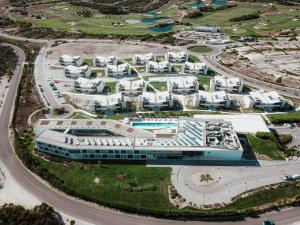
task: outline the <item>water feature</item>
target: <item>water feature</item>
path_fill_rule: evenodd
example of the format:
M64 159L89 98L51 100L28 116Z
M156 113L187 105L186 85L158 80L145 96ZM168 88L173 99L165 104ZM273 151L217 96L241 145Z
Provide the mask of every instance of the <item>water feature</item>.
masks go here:
M146 14L148 15L146 16L150 16L154 17L158 14L155 12L150 12Z
M149 18L142 18L140 21L144 23L150 23L158 21L164 19L169 19L166 17L151 17Z
M132 126L139 127L177 127L177 123L175 122L134 122L133 121Z
M200 7L204 5L202 1L198 1L194 3L193 2L191 6L194 8L196 8Z
M167 32L172 31L175 25L173 24L168 24L164 25L158 24L159 25L155 25L148 28L150 30L157 32Z

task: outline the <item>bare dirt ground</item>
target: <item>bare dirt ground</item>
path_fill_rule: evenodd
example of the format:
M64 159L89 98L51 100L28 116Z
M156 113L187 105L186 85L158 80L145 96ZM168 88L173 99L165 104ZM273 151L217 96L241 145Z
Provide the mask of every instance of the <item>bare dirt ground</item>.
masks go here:
M284 86L300 89L300 36L298 39L292 40L285 38L281 38L275 41L262 41L253 43L237 44L226 48L224 52L219 56L217 57L219 61L228 66L232 69L243 74L246 74L254 78L273 83L280 84Z
M84 58L93 58L98 55L105 56L112 56L110 55L116 56L122 59L131 58L135 54L141 54L152 53L157 55L166 53L171 50L166 48L162 46L152 45L153 44L137 43L136 44L125 42L113 42L109 43L101 42L91 43L79 41L77 42L72 42L58 45L50 49L52 53L48 55L48 59L57 60L60 56L64 54L71 55L79 55Z

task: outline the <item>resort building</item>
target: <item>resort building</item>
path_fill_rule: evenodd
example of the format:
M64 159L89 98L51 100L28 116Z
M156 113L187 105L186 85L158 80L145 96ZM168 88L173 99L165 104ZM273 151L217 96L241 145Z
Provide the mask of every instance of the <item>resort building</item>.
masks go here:
M243 90L243 82L238 78L230 78L222 76L215 76L214 78L210 80L210 90L215 91L225 91L229 93L241 93Z
M256 108L264 110L266 110L283 109L287 104L286 100L275 91L267 92L266 92L262 90L258 90L260 91L250 92L248 96L244 96L244 100L245 108Z
M88 79L80 77L76 79L74 83L74 88L76 92L91 94L102 93L104 89L105 85L105 81L102 79L96 78L98 79Z
M199 63L185 62L184 67L184 73L199 75L199 74L206 75L207 75L208 70L208 66L204 63Z
M188 61L188 54L185 52L169 52L165 55L166 61L167 61L171 63L186 63L184 62Z
M131 70L130 66L126 63L118 65L107 65L106 70L105 69L106 76L113 76L111 77L122 76L131 75Z
M138 65L145 65L150 61L156 61L156 58L154 54L150 53L148 54L141 55L139 54L135 54L133 58L132 57L133 63L133 64Z
M93 112L107 113L118 112L122 111L126 109L128 105L128 102L127 97L124 96L120 93L115 93L117 94L107 95L95 95L91 96L90 105L90 111Z
M164 61L160 62L149 61L146 66L146 71L149 73L166 73L171 72L171 66L169 62L168 61Z
M199 93L194 94L193 97L193 106L196 107L203 107L216 110L216 109L221 108L230 108L231 104L231 102L227 95L225 91L217 91L213 92L201 91L201 90L197 92Z
M91 69L87 66L86 65L84 66L76 67L78 66L67 65L69 66L65 67L64 72L66 77L74 79L80 77L90 77L91 73L92 73Z
M199 32L203 32L216 33L220 32L220 28L218 27L202 26L193 26L193 30Z
M101 56L96 56L95 59L95 65L99 67L106 67L108 65L117 65L117 58L114 56L105 57Z
M59 63L62 65L66 66L70 65L75 66L80 66L82 65L84 61L80 56L76 56L62 55L59 59Z
M185 77L175 77L171 79L168 80L168 90L172 92L173 93L183 94L186 93L194 93L198 91L199 89L199 84L196 78L192 76L187 76Z
M143 93L145 90L146 92L146 86L143 80L139 79L141 80L128 81L130 80L121 80L117 83L116 87L116 91L119 92L120 92L126 95L135 95Z
M114 160L118 161L122 160L133 161L170 160L197 160L242 160L243 149L236 133L233 128L231 123L223 120L199 119L182 117L171 123L176 132L174 135L169 137L159 137L158 139L154 133L131 125L112 120L104 119L82 120L68 119L41 119L34 126L36 150L41 153L53 155L66 158L73 160Z
M169 91L165 91L163 92L155 92L157 93L149 92L144 92L139 96L138 103L140 108L142 108L156 111L157 110L165 110L173 108L174 104L173 96L171 95Z

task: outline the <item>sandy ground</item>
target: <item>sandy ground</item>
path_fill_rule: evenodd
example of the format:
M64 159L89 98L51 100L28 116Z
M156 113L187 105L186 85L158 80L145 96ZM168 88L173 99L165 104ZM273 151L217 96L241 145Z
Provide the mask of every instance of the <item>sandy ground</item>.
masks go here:
M105 56L116 56L122 59L130 58L136 54L145 54L149 53L158 54L163 54L171 50L166 48L161 45L161 46L153 44L131 43L123 42L117 43L116 41L107 43L108 42L92 42L94 43L88 42L79 42L75 41L77 42L72 42L59 45L51 48L52 54L48 54L48 59L58 60L60 56L65 54L70 55L79 55L84 58L94 58L98 55Z
M8 81L8 77L2 77L0 80L0 113L1 113L4 101L5 101L6 94L8 90L9 85Z

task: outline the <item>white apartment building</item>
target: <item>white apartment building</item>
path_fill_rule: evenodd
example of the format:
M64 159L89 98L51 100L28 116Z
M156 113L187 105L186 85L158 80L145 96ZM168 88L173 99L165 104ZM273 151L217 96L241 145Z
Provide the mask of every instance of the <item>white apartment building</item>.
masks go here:
M106 57L102 56L96 56L95 59L95 65L99 67L106 67L108 65L117 65L117 58L114 56L110 56Z
M76 92L91 94L102 93L104 89L105 85L105 81L104 80L99 78L95 79L88 79L80 77L76 79L74 83L74 88Z
M59 63L62 65L66 66L70 65L75 66L80 66L82 65L84 60L79 56L72 56L66 55L62 55L59 59Z
M185 62L184 67L184 71L185 73L198 75L200 74L207 75L208 70L208 66L204 63L199 63Z
M193 106L196 107L206 107L210 109L226 108L230 108L231 102L228 96L225 91L217 91L213 92L201 91L201 90L197 92L199 93L194 94L193 97Z
M140 108L143 108L153 110L157 110L168 109L173 108L174 104L173 96L167 91L163 91L165 92L155 92L157 93L149 92L144 92L139 96L138 103Z
M91 73L92 73L91 69L87 66L85 66L87 65L78 67L76 66L69 65L65 67L64 72L66 77L74 79L80 77L90 77Z
M243 89L243 82L238 78L230 78L222 76L215 76L214 78L210 80L210 90L215 91L223 91L223 90L229 93L241 93Z
M244 100L245 108L257 108L265 110L281 109L285 107L287 104L286 100L275 91L268 92L262 91L264 90L260 90L258 91L250 92L248 96L244 96Z
M106 70L105 69L106 76L113 76L111 77L122 76L131 75L131 70L130 66L126 63L118 65L107 65Z
M166 73L171 72L171 66L169 62L168 61L164 61L160 62L149 61L146 66L146 71L149 73Z
M136 80L132 81L126 80L120 80L117 84L116 88L117 92L120 92L127 95L131 95L140 94L146 91L146 86L143 80Z
M202 26L193 26L193 30L199 32L203 32L216 33L220 32L220 28L218 27Z
M115 93L117 94L107 95L94 95L90 97L92 98L90 101L90 111L93 112L99 112L103 113L110 112L115 112L122 111L127 108L128 104L128 99L120 93Z
M156 61L156 58L154 54L150 53L149 54L145 54L143 55L139 54L135 54L133 58L132 57L133 63L133 64L138 65L145 65L150 61Z
M195 76L187 76L185 77L175 77L171 79L169 79L167 83L168 85L168 90L172 92L173 93L183 94L186 93L194 93L198 91L199 89L199 84Z
M166 61L173 63L186 63L184 62L188 61L188 54L185 52L168 52L165 56Z

